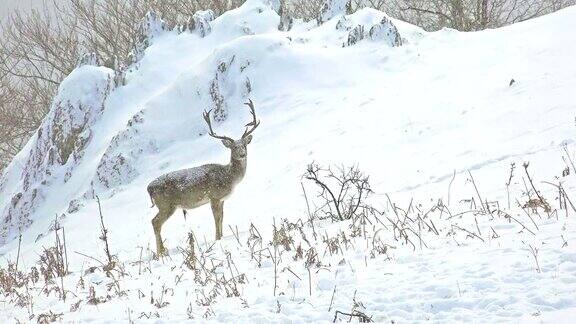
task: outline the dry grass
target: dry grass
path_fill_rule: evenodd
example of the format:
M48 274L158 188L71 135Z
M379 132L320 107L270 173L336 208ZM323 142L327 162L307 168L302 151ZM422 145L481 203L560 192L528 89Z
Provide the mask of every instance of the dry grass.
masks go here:
M315 282L321 271L330 271L334 265L354 267L348 259L350 255L363 254L366 266L374 260L393 261L398 250L409 251L423 250L441 242L458 246L473 244L488 244L492 241L506 239L511 235L531 239L540 231L539 222L571 218L576 212L560 178L548 192L537 187L540 183L525 167L525 174L516 174L516 182L527 181L522 192L509 192L517 204L510 209L501 207L507 205L491 200L481 191L482 179L474 179L470 173L466 181L471 184L470 199L465 199L453 206L446 206L441 198L428 204L416 202L413 198L404 208L386 194L382 210L373 207L371 199L351 199L357 207L348 219L340 221L324 212L312 212L301 219L274 221L268 232L252 224L245 234L233 229L236 246L234 252L224 249L215 242L199 241L192 231L188 236L187 243L174 258L181 257L181 265L170 258L154 260L151 249L139 248L139 260L125 264L114 255L102 211L100 235L106 263L94 257L82 254L91 265L86 270L68 269L63 228L56 221L54 228L54 246L42 249L37 265L28 270L18 269L14 261L0 268L0 292L8 304L26 309L30 321L64 321L67 315L53 312L49 309L36 309L34 301L39 292L47 298L55 298L68 306L71 312L76 312L85 305L101 305L122 298L135 299L154 308L135 309L138 319L162 318L165 311L171 308L178 293L185 291L192 299L185 310L188 318L209 318L215 315L214 306L224 298L238 298L244 307L248 307L244 287L248 282L247 269L239 269L236 260L240 256L258 269L266 263L270 267L270 296L292 296L290 300L296 300L295 283L300 283L308 297L315 294ZM333 309L332 304L341 292L334 287L330 302L329 312L334 312L334 321L373 321L369 311L354 295L350 309ZM154 273L154 262L170 267L173 280L165 280L150 289L127 290L120 285L124 279L143 280L143 288L151 278L161 278ZM543 251L540 246L531 241L522 247L531 257L536 272L541 272L540 261ZM84 276L100 271L108 280L100 285L85 282ZM314 206L325 204L327 195L316 195L308 203ZM504 224L513 224L517 232L498 233L495 229ZM329 177L347 176L350 172L332 173ZM540 202L534 211L529 202L535 199ZM346 182L345 178L331 179L335 183ZM550 201L548 209L541 206L542 201ZM562 237L562 248L571 244ZM283 308L278 298L277 310ZM131 309L127 314L132 321Z

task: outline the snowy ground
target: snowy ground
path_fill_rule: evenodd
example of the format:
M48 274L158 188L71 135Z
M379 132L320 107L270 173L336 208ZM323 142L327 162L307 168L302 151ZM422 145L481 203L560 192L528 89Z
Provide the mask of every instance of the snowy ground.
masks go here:
M19 308L11 295L0 301L1 322L27 321L31 314L62 313L62 321L124 321L177 322L193 318L200 322L332 322L336 310L349 313L354 307L378 322L541 322L572 323L576 317L576 213L573 209L534 213L518 208L516 201L527 202L524 161L536 186L554 209L559 209L558 189L542 182L561 183L572 202L576 203L576 173L569 159L575 159L576 58L576 8L568 8L557 13L504 28L464 34L449 29L429 34L405 23L394 21L406 42L396 49L367 39L351 47L341 47L347 34L336 31L337 18L316 28L302 23L289 33L275 31L278 19L270 9L258 14L258 0L248 4L215 20L210 36L166 33L156 38L135 71L127 75L128 85L114 91L106 103L106 110L94 128L94 140L69 182L52 190L22 239L18 269L29 269L37 261L43 248L54 245L54 232L48 232L55 213L65 213L69 201L88 191L102 157L115 136L129 129L126 123L142 110L144 118L136 136L126 138L115 150L129 153L134 176L125 184L99 191L111 249L124 267L124 277L113 271L118 285L100 269L85 274L85 270L100 263L80 253L105 261L96 201L88 199L83 207L60 222L65 229L70 275L50 286L41 281L20 292L28 302ZM227 162L229 153L216 139L197 135L205 130L200 114L207 104L206 91L219 63L233 58L235 69L250 61L245 73L232 72L220 83L228 101L230 118L217 126L219 132L238 136L247 117L241 85L249 77L260 124L250 145L247 176L225 204L224 240L213 242L214 226L208 205L189 212L186 221L178 210L162 229L171 258L152 260L154 240L150 219L155 215L145 189L147 184L162 173L214 161ZM358 165L370 178L374 193L368 201L391 219L397 218L386 195L413 219L442 201L448 209L434 210L423 219L436 225L438 234L422 229L422 243L413 235L414 245L398 239L390 223L375 223L353 239L350 222L316 221L317 240L308 225L300 226L310 245L296 228L289 232L293 239L290 251L270 245L274 223L307 221L307 210L300 179L311 161L324 165ZM185 248L190 230L197 236L196 251L216 273L188 270L178 247ZM379 22L383 14L366 9L348 18L355 23ZM17 259L18 239L0 247L5 262ZM339 239L339 250L331 253L323 237L335 238L342 233L351 241ZM491 203L489 213L462 200L479 197ZM305 266L309 251L317 251L319 265ZM510 187L510 209L506 189L511 163L516 163ZM58 292L45 289L63 284L68 294L64 302ZM94 69L81 68L73 78L95 75ZM249 245L263 250L261 262L255 261ZM380 241L390 245L385 253L374 252ZM299 244L304 250L304 259L294 258ZM305 182L311 201L314 186ZM255 237L251 224L258 230L261 240ZM151 142L152 149L137 150ZM101 296L103 303L89 304ZM231 228L238 229L238 241ZM530 249L538 249L536 259Z

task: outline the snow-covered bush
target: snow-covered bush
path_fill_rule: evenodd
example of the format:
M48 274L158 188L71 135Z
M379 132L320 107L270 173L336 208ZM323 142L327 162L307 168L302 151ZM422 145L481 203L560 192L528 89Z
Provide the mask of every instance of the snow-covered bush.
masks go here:
M346 46L351 46L356 44L364 39L369 39L375 42L382 42L391 47L402 46L402 38L395 25L385 16L384 16L379 23L371 26L369 25L364 25L360 24L353 27L351 25L353 22L343 17L338 21L336 28L338 30L348 31Z
M364 26L360 25L359 25L355 27L349 32L347 42L347 46L351 46L363 40L365 35Z
M369 36L371 40L376 41L383 41L392 47L401 46L402 44L402 39L396 27L388 18L384 17L380 23L371 27L369 31Z
M214 12L211 10L206 10L204 11L199 11L194 14L189 20L187 26L188 31L193 32L197 34L201 37L205 37L212 31L210 23L214 20L215 16Z

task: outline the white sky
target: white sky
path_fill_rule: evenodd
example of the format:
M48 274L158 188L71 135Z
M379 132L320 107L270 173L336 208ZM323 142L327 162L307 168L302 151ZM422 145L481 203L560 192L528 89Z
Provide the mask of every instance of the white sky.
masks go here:
M42 4L44 0L0 0L0 19L5 18L10 12L16 8L27 9L38 6Z

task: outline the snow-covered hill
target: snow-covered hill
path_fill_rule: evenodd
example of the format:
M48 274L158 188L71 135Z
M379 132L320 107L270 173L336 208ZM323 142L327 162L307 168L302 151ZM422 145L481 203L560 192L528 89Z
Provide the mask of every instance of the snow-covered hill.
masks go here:
M522 163L527 162L536 186L555 209L559 208L558 189L541 181L560 183L575 204L576 173L571 162L575 160L576 56L576 7L501 29L465 34L447 28L432 34L368 8L347 16L337 15L323 24L297 22L289 32L278 31L280 18L269 1L249 0L246 4L215 19L207 12L195 14L193 28L168 29L155 15L146 16L142 51L134 54L139 60L124 73L96 66L95 60L86 60L61 85L49 115L23 151L14 160L0 180L1 252L8 261L18 257L20 268L31 268L43 247L54 245L54 219L65 229L70 274L62 281L70 292L65 302L54 293L33 292L35 316L49 310L63 314L63 320L154 320L156 314L166 321L205 318L217 321L332 321L335 310L350 312L353 298L363 303L363 311L378 321L533 321L576 317L576 229L575 212L533 216L537 230L519 225L532 222L515 201L526 202L527 178ZM499 202L498 210L451 218L435 213L442 235L431 236L418 249L395 239L392 228L372 228L372 233L352 240L353 247L332 255L321 235L307 245L322 254L319 267L305 266L287 254L280 262L267 252L260 263L248 251L255 227L261 230L264 249L272 236L272 224L307 219L307 206L302 192L301 177L312 160L322 165L357 165L369 176L374 192L369 202L392 216L391 202L424 210L442 200L453 212L473 209L465 200L481 195L484 201ZM173 259L155 261L150 258L155 243L150 221L155 214L146 191L148 183L163 173L206 163L226 163L230 152L218 141L208 136L201 112L214 108L218 133L238 138L250 117L243 103L252 98L261 123L248 150L248 168L246 176L224 208L224 239L213 246L215 260L235 260L235 266L218 268L217 273L246 274L232 298L221 292L207 303L203 287L183 265L178 247L186 246L190 230L205 253L212 242L214 225L209 205L190 211L186 220L177 211L162 230ZM91 266L104 259L96 195L100 199L111 248L126 268L120 283L123 294L114 291L114 281L101 272L83 273ZM375 240L385 231L392 252L369 259ZM317 222L319 234L349 230L350 223ZM0 319L27 318L26 309L7 303ZM111 299L96 306L89 303L91 285L97 295L112 295ZM478 229L478 236L450 233L464 223ZM530 249L537 246L540 252L538 273ZM509 182L511 162L517 166ZM513 203L508 206L507 182Z

